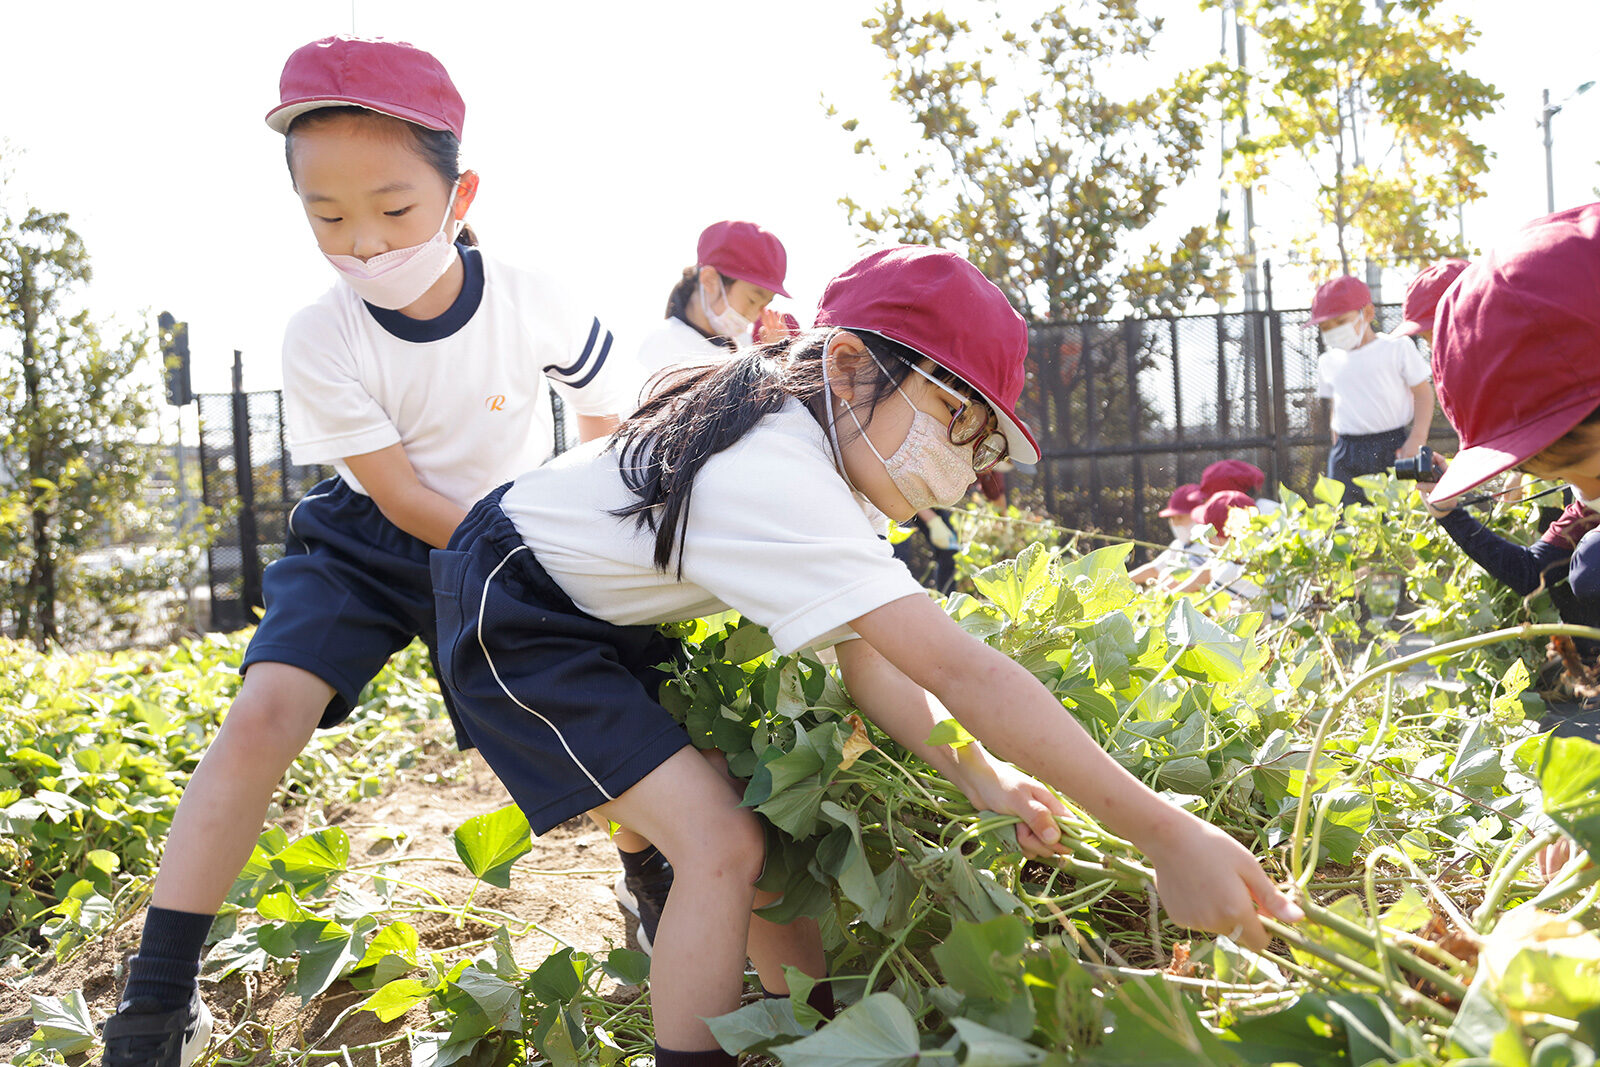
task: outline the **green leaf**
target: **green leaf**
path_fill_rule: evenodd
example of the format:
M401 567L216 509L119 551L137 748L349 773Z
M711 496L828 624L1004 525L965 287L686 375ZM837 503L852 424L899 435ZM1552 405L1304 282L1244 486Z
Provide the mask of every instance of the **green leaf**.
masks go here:
M955 718L947 718L938 721L930 732L927 743L935 746L946 745L959 749L974 743L976 739Z
M476 877L499 888L509 888L511 867L517 859L531 851L530 828L525 816L514 804L495 811L472 817L454 833L456 851L463 862Z
M1337 480L1320 474L1313 488L1313 495L1322 503L1333 506L1339 506L1343 499L1345 485Z
M392 1022L408 1013L412 1008L430 998L437 987L424 982L410 979L398 979L386 983L362 1004L362 1010L372 1011L384 1023Z
M86 1052L96 1044L99 1035L81 991L74 989L61 997L41 996L30 996L32 1021L37 1028L33 1036L34 1046L70 1055Z
M772 1051L785 1067L912 1067L920 1058L920 1043L912 1016L903 1003L889 993L873 993L840 1013L838 1017L816 1033Z
M1216 682L1233 683L1245 675L1243 656L1246 646L1244 642L1198 611L1190 600L1182 599L1172 609L1165 631L1170 644L1186 649L1177 660L1178 667L1201 674Z
M358 970L375 966L374 985L384 985L419 965L419 937L414 927L402 920L388 923L368 944L365 953L354 969Z
M973 1020L959 1017L952 1020L958 1036L963 1043L966 1053L961 1062L962 1067L1023 1067L1044 1062L1049 1055L1048 1051L1007 1034L988 1028Z
M767 628L751 624L747 624L740 627L731 634L723 645L723 655L727 662L738 665L742 665L763 655L775 647Z
M624 948L611 950L606 956L601 967L605 973L622 984L635 986L642 985L648 979L650 968L650 957L642 952Z
M1600 746L1584 738L1543 735L1525 741L1516 751L1516 760L1538 778L1543 794L1544 812L1591 854L1600 854Z
M987 597L1009 617L1014 620L1021 618L1030 599L1044 588L1049 576L1050 553L1039 544L1033 543L1023 550L1014 561L1005 561L985 568L971 576L971 580L980 593Z
M751 1050L763 1050L776 1040L786 1037L803 1037L813 1032L796 1021L791 997L762 998L731 1013L706 1019L706 1023L723 1051L736 1055Z
M524 1025L521 1010L521 992L518 987L488 970L470 967L455 978L455 985L471 998L495 1027L511 1031L520 1031Z
M576 997L582 987L581 977L585 968L583 960L568 947L551 954L525 981L529 992L546 1004L564 1004Z
M945 940L932 949L946 983L966 996L996 1001L1004 1000L1015 994L1020 972L1020 961L1029 936L1028 928L1016 916L1001 916L983 923L957 922Z

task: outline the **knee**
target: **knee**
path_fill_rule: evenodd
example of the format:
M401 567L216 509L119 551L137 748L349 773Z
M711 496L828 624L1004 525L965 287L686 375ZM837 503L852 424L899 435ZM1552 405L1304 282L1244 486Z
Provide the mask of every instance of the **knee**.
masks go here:
M271 752L290 750L290 758L302 748L320 720L325 707L309 707L306 702L289 699L271 689L251 690L241 690L231 705L219 732L218 739L226 738L228 745L247 755L259 756Z
M765 862L765 836L760 822L753 812L742 808L730 808L710 826L708 854L704 858L706 869L733 880L735 884L752 886L761 875Z

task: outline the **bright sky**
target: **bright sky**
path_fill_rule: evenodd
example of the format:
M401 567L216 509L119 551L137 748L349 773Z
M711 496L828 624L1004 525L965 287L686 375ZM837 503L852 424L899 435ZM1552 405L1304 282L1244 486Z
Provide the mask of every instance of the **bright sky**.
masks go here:
M309 39L352 30L413 41L442 58L466 99L465 158L484 179L471 219L487 250L504 259L552 268L589 293L625 345L654 324L704 225L719 218L753 218L776 232L787 246L793 307L806 322L825 279L851 259L858 242L836 200L847 193L866 205L888 202L900 185L850 149L854 139L823 113L822 95L884 145L912 134L888 100L883 61L860 24L875 5L843 0L580 4L522 0L287 0L243 5L194 0L58 0L8 6L5 92L0 95L0 154L12 177L11 194L44 209L66 211L88 244L96 273L89 300L97 312L131 316L166 309L189 321L196 390L226 390L233 348L245 351L246 388L276 388L282 324L333 282L288 185L280 139L263 124L285 56ZM1482 246L1545 209L1544 160L1537 123L1543 87L1558 100L1600 73L1600 5L1593 0L1452 0L1485 31L1467 66L1505 92L1500 113L1477 132L1498 154L1487 183L1490 197L1465 215L1469 242ZM1558 207L1591 200L1600 181L1599 89L1570 101L1554 125ZM1140 6L1169 17L1163 63L1203 62L1217 53L1218 14L1197 12L1197 0L1148 0ZM1285 189L1257 200L1258 223L1287 225L1301 199ZM1185 188L1201 213L1215 208L1217 187L1206 173ZM1035 5L1003 0L1021 24Z

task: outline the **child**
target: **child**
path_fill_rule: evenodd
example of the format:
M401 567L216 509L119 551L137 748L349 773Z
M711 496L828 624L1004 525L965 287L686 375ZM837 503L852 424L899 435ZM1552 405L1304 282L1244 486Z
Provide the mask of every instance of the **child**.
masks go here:
M1428 365L1409 339L1376 333L1371 325L1376 315L1368 286L1348 274L1321 285L1313 301L1311 323L1319 328L1326 351L1319 357L1317 395L1330 401L1333 444L1328 463L1328 475L1345 484L1343 503L1366 503L1366 495L1351 481L1355 476L1388 470L1397 458L1413 458L1428 438L1434 403Z
M1019 815L1018 841L1033 856L1059 849L1057 797L1002 758L1059 787L1150 856L1173 921L1265 945L1256 908L1287 919L1298 915L1245 850L1224 833L1153 794L1100 749L1026 669L967 634L928 598L877 535L864 504L902 521L921 508L959 501L976 476L1009 453L1032 463L1038 448L1013 412L1024 380L1027 328L997 289L964 259L928 246L874 250L828 284L814 331L677 377L627 421L609 446L588 445L524 475L480 502L433 564L439 600L443 671L468 731L539 833L587 809L640 833L667 854L676 879L659 926L651 970L658 1066L730 1064L702 1020L737 1007L747 955L768 991L784 994L786 963L821 978L824 962L814 922L778 926L750 914L763 857L761 825L724 776L693 751L685 731L655 702L655 667L672 653L654 626L733 608L769 629L779 651L835 644L843 678L861 711L953 780L978 807ZM926 742L946 706L983 743L954 750Z
M1266 479L1265 472L1249 462L1236 459L1226 459L1210 464L1204 469L1199 486L1202 495L1199 503L1203 503L1217 493L1232 490L1243 492L1253 497L1256 507L1264 514L1272 513L1282 506L1275 500L1259 495Z
M1420 337L1431 345L1438 305L1445 293L1469 264L1464 259L1446 259L1430 265L1418 274L1408 286L1403 303L1403 322L1395 331L1393 336L1411 336Z
M338 285L292 318L284 337L284 379L289 442L296 464L332 463L340 474L314 488L290 513L287 554L264 572L266 613L244 657L241 691L189 784L175 815L123 1003L105 1028L105 1065L189 1064L206 1044L211 1022L194 984L200 956L214 916L252 849L278 781L316 729L340 723L387 658L418 636L435 646L435 618L427 555L446 542L469 504L513 472L536 465L551 453L553 437L547 376L578 413L580 431L591 437L612 427L630 386L611 358L612 334L544 277L503 266L471 247L464 220L478 189L478 175L457 169L464 106L443 67L430 54L402 43L339 37L307 44L288 59L267 125L284 135L288 170L319 248L339 274Z
M1206 558L1203 546L1197 546L1192 537L1195 522L1192 512L1206 501L1200 485L1189 483L1176 488L1159 515L1168 520L1173 536L1168 548L1154 559L1130 572L1129 579L1141 585L1147 585L1175 574L1194 571L1203 566Z
M670 293L664 323L645 338L636 356L639 367L647 380L666 368L693 361L719 361L734 355L741 340L754 337L771 341L789 330L782 317L768 307L775 295L789 296L783 287L787 265L786 250L776 236L753 222L728 220L713 223L700 234L695 266L685 268L681 279Z

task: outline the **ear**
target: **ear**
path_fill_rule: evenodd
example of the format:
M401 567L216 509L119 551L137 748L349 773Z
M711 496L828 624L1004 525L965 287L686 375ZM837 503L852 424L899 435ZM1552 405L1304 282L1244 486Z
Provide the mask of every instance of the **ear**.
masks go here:
M479 188L479 175L473 170L464 171L458 180L453 216L457 221L464 218L468 209L475 199Z
M700 267L698 280L701 288L708 291L714 285L720 285L720 274L715 267L705 265Z
M1369 324L1375 321L1375 306L1370 303L1364 306L1362 313L1362 317L1363 321Z
M830 336L824 355L825 369L831 391L848 402L853 402L859 393L870 385L869 368L873 367L871 356L862 340L853 333L842 331Z

